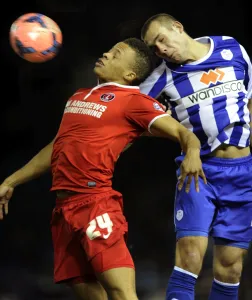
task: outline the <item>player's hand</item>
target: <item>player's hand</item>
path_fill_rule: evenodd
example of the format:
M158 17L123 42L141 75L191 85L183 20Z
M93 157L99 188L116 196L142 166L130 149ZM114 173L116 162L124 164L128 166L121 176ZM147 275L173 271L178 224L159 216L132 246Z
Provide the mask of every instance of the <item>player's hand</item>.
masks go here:
M194 176L195 188L198 193L199 191L199 176L203 178L205 185L207 182L202 166L202 163L198 151L191 151L186 154L186 155L180 167L180 175L178 179L178 188L180 191L185 183L186 185L185 189L188 194L192 180Z
M0 220L3 220L4 216L8 214L8 205L9 201L12 196L14 189L14 188L6 183L3 182L0 186Z

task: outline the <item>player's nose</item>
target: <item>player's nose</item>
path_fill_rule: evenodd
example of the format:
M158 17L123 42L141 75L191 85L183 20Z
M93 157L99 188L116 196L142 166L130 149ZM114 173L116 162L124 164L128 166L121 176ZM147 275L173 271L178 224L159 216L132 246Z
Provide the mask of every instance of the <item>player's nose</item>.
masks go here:
M108 59L109 57L109 53L103 53L103 58Z
M165 47L161 46L158 46L157 44L156 48L156 52L155 50L156 54L156 55L160 56L164 56L167 55L167 49Z

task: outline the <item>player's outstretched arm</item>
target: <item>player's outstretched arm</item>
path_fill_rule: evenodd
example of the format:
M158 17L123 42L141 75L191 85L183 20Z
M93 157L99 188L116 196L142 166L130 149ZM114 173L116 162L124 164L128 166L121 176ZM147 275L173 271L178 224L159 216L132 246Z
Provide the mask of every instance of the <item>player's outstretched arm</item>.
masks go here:
M150 126L150 130L153 135L169 138L180 143L182 150L186 154L184 159L181 165L181 174L179 178L179 182L178 187L180 190L183 187L186 177L188 177L186 184L186 191L189 192L191 182L193 177L194 177L196 191L199 191L199 176L201 176L206 184L206 179L202 167L202 163L200 157L200 142L194 133L188 130L182 125L170 116L165 117L167 116L156 119Z
M45 147L36 155L24 166L5 179L3 183L0 186L0 220L3 220L4 212L7 216L8 212L8 203L13 193L15 187L38 177L50 169L53 144L54 140Z

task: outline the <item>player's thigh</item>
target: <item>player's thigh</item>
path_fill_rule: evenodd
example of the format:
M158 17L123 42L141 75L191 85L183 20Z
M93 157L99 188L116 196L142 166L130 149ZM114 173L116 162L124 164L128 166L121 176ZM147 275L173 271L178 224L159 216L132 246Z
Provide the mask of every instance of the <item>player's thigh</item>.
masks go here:
M93 204L91 208L87 209L84 208L86 215L88 211L88 219L85 223L78 227L80 234L80 241L84 250L87 255L89 261L90 261L99 254L110 248L114 245L119 241L124 241L124 237L128 230L128 225L124 215L123 216L121 201L121 194L114 192L110 192L112 193L108 193L104 196L101 195L101 198ZM112 257L112 261L116 261L116 257ZM76 222L80 223L79 218ZM74 223L75 228L77 227Z
M222 175L215 187L220 186L217 190L217 194L218 202L217 200L218 210L215 219L212 225L212 231L211 235L216 238L222 238L240 243L250 243L252 240L252 156L245 157L227 160L225 167L222 167Z
M197 274L200 272L208 243L208 237L212 223L216 213L216 208L213 203L214 197L211 186L208 184L206 185L200 177L199 182L200 192L196 192L193 181L191 184L190 190L187 194L185 187L180 191L176 189L174 212L174 219L177 241L176 246L175 265L190 272Z
M209 231L214 218L216 212L216 208L214 204L215 196L212 188L209 184L205 184L201 177L199 179L199 184L200 192L196 192L193 179L190 187L190 191L187 193L185 190L185 185L180 191L176 188L175 200L174 209L174 220L177 239L179 239L188 236L201 236L208 237ZM180 175L178 170L177 176Z
M246 194L241 199L237 198L235 202L232 198L232 200L219 201L219 207L214 221L212 225L212 229L211 234L216 240L216 244L225 244L227 239L227 245L231 241L235 247L241 248L248 249L249 245L252 240L252 198L246 201ZM232 195L230 192L230 196Z
M110 296L114 299L136 299L135 272L133 260L131 255L128 249L125 241L123 237L110 247L101 252L94 257L90 262L95 272L97 277L100 281Z
M69 212L67 221L65 217L66 216L62 213L62 209L55 209L53 213L51 224L52 236L54 252L54 279L55 283L62 283L72 285L77 282L78 284L81 278L81 282L85 282L96 281L95 273L91 265L88 260L87 256L81 244L79 234L74 231L69 224L68 219L73 218Z
M108 299L107 294L100 282L96 281L88 281L90 282L85 282L75 283L70 286L74 293L76 297L76 299L81 300L106 300Z

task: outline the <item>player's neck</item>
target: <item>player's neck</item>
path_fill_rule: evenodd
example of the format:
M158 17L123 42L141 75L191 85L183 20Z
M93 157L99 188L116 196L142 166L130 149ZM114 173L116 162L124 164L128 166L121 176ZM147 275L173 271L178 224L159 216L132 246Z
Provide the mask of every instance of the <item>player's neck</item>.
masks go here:
M129 85L128 82L127 82L123 80L118 80L114 81L101 79L102 78L97 78L97 85L103 84L106 83L112 83L110 82L116 83L122 85Z
M203 57L207 55L210 49L211 44L210 43L204 44L206 43L202 43L190 38L188 41L188 47L187 63L199 60L203 58Z
M97 85L103 84L107 82L98 77L97 80Z

